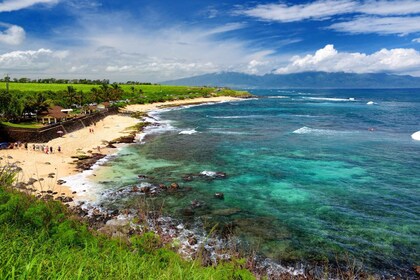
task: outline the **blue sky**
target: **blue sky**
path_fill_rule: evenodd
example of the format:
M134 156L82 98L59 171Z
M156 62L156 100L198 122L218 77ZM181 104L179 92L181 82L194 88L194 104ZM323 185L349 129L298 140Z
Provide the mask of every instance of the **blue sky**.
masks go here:
M420 0L365 0L271 1L160 0L146 1L138 0L0 0L0 75L8 73L15 77L27 77L108 78L114 81L138 80L154 82L214 72L231 71L262 75L268 73L280 74L313 71L365 73L382 72L420 76Z

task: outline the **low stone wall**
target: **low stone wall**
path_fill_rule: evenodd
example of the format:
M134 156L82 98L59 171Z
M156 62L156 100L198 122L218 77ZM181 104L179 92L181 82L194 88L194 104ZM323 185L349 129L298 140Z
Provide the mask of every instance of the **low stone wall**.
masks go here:
M70 133L90 125L104 118L109 115L118 113L118 108L112 108L105 112L99 112L89 115L68 121L55 124L45 127L36 129L16 128L0 126L0 142L36 142L40 143L47 142L51 140L60 136L58 131L62 131L65 133Z

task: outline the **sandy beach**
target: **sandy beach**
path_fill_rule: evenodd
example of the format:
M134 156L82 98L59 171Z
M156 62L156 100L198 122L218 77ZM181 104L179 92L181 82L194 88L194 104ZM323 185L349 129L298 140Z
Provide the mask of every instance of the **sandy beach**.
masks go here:
M75 159L70 157L77 155L95 153L110 154L116 152L116 149L105 148L107 142L128 134L132 131L131 127L140 121L127 115L108 115L96 124L62 136L54 139L46 143L29 143L27 150L22 147L19 149L12 149L0 150L1 164L10 163L14 163L22 169L17 176L19 182L25 182L37 180L31 188L37 190L32 193L48 192L55 192L58 196L63 195L70 197L74 197L78 194L73 194L69 187L56 183L61 178L78 173L75 167ZM211 98L200 98L148 104L129 105L120 111L123 112L146 112L166 107L205 103L229 101L238 100L238 98L230 97L213 97ZM33 145L45 145L53 148L53 153L47 153L37 150L33 151ZM61 152L57 151L60 146Z

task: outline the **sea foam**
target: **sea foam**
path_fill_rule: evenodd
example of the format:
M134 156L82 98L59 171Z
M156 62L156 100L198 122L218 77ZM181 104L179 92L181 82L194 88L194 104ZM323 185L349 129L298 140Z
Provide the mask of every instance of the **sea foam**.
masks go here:
M352 102L357 101L353 98L345 98L347 99L341 98L334 98L318 97L304 97L302 98L312 100L325 101L342 102Z
M420 141L420 131L418 131L416 132L411 135L412 139L419 141Z
M317 129L304 126L292 132L292 133L297 134L305 134L324 135L332 135L346 133L345 131L339 131L324 129Z
M184 130L179 132L179 134L184 135L191 135L196 133L198 132L194 129L189 129L191 130Z

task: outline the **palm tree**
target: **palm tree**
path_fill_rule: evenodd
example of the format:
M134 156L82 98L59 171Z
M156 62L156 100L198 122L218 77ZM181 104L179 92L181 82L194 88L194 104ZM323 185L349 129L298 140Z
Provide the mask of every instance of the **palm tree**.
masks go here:
M91 88L91 92L92 96L94 102L99 103L101 99L101 91L97 88Z
M72 86L67 86L67 90L66 90L63 92L66 97L68 101L68 106L72 106L76 100L77 94L77 93L74 87Z
M109 101L110 95L111 94L110 91L109 85L105 83L104 83L100 86L99 90L103 99L106 101Z

